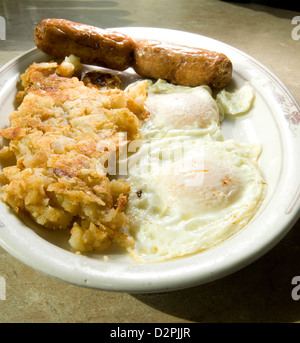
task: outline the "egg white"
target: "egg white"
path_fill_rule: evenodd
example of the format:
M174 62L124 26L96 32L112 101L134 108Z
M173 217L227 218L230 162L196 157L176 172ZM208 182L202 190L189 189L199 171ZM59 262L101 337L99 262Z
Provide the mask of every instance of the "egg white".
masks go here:
M141 131L144 140L138 144L139 150L125 161L128 168L127 181L132 185L126 212L128 217L129 231L136 241L135 247L129 250L133 257L142 262L159 262L206 250L224 241L247 225L259 208L264 196L266 185L259 169L258 160L262 149L256 144L240 144L232 140L225 140L221 130L221 123L225 115L233 115L245 112L251 108L254 95L252 88L248 85L233 93L223 90L214 98L209 86L191 87L176 86L159 79L154 84L149 80L148 95L145 105L150 117L143 121Z
M220 127L220 113L218 104L212 96L212 92L209 86L189 87L180 86L170 84L163 80L159 80L148 87L148 95L145 106L149 113L149 117L144 122L142 128L143 139L148 139L168 137L188 136L199 137L218 140L223 139Z
M234 116L246 113L252 106L255 96L253 88L246 82L241 88L237 89L233 92L230 92L224 89L219 92L216 96L216 103L218 104L221 111L224 115Z
M136 240L135 248L130 250L131 255L143 262L158 262L181 256L198 252L209 248L225 240L245 226L257 210L264 196L265 186L258 164L258 158L260 154L260 147L255 144L239 144L231 140L219 142L197 139L164 138L159 140L153 140L144 144L139 151L129 159L129 173L128 180L132 187L126 212L130 225L130 232Z

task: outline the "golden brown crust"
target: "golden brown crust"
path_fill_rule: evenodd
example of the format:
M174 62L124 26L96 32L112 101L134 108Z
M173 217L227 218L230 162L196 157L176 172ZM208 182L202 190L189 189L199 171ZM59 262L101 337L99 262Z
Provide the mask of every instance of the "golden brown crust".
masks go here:
M58 58L63 58L72 54L80 58L81 63L95 65L117 70L124 70L130 66L135 42L126 35L121 33L92 26L61 19L54 19L44 19L35 27L34 40L37 47L44 52Z
M2 169L1 177L0 198L5 202L18 214L22 216L28 215L38 224L51 229L69 229L71 233L70 242L72 250L81 252L102 251L114 243L126 248L134 246L134 239L120 231L128 222L124 211L130 189L130 183L114 178L118 167L113 168L120 149L126 149L129 140L142 139L139 130L141 124L137 116L142 114L143 101L146 97L146 81L141 81L133 85L130 90L123 91L117 88L104 90L87 86L76 77L66 77L56 72L62 69L56 62L43 62L30 65L21 77L23 87L21 104L9 115L10 126L0 130L0 136L10 140L9 144L0 150L0 158L9 166Z
M232 76L232 63L224 54L199 48L189 47L156 41L150 40L142 40L136 43L134 53L134 70L142 76L157 79L163 79L174 84L178 84L192 87L205 84L217 88L221 88L228 84Z

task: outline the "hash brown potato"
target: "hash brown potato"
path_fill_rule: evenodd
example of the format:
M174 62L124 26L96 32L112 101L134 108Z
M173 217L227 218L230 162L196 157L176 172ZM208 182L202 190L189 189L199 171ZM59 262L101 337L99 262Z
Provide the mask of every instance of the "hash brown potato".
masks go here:
M1 176L1 199L5 202L19 215L28 214L35 222L49 229L70 229L70 244L73 250L78 252L101 251L107 248L113 243L125 248L134 245L134 239L123 232L122 227L126 226L127 220L124 212L130 187L128 183L110 176L105 165L120 149L125 148L131 140L140 139L140 120L145 114L144 105L147 82L142 80L126 90L96 87L85 83L72 75L77 75L80 65L74 56L58 64L57 62L33 63L21 77L23 89L17 96L19 107L9 116L10 126L0 130L0 136L9 140L9 145L4 146L0 152L0 160L15 161L12 165L3 168Z

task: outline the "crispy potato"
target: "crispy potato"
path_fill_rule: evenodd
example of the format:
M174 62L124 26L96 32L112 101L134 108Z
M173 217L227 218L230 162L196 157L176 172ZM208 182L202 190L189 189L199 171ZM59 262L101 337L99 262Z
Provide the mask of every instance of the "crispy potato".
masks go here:
M53 62L47 63L33 63L21 77L24 90L16 97L22 101L17 110L10 114L10 127L0 130L0 135L10 140L9 146L4 146L0 158L14 155L16 164L3 169L0 180L2 180L1 197L17 214L26 213L39 224L50 229L70 229L70 244L73 250L81 252L101 251L107 248L114 242L122 247L132 246L135 241L121 230L128 223L124 211L131 185L121 180L111 179L102 161L106 161L130 140L140 139L140 123L139 116L143 117L143 99L146 99L146 83L137 84L130 92L115 88L105 90L87 86L76 77L61 71L65 67Z

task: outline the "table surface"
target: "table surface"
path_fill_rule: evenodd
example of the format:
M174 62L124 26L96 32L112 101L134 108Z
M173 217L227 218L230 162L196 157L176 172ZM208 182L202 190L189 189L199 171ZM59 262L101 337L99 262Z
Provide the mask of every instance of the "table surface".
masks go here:
M220 280L188 289L164 293L150 294L133 294L95 290L72 285L47 276L24 265L0 248L0 276L5 282L5 300L0 300L0 322L23 322L27 323L42 322L73 322L124 323L185 323L222 322L226 323L239 322L300 322L300 303L291 297L293 276L300 275L300 221L298 221L284 239L273 249L251 265ZM3 0L0 4L0 14L6 21L5 40L0 40L0 66L21 53L33 47L33 29L43 18L58 17L103 27L144 26L176 29L208 36L231 45L251 55L273 71L285 84L300 104L300 71L299 64L300 40L296 40L300 32L292 21L300 12L293 10L274 8L255 3L238 3L213 0L166 0L162 1L148 0L65 1L21 0Z

